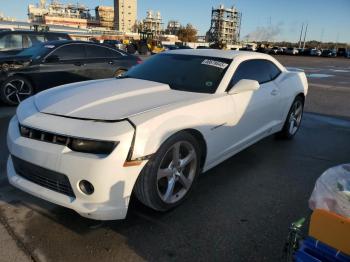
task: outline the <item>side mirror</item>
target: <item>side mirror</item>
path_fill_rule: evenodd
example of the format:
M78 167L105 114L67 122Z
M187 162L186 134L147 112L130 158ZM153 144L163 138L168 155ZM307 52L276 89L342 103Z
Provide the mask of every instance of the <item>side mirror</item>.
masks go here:
M58 56L56 55L51 55L45 59L45 62L48 63L52 63L59 62L60 60Z
M259 81L254 80L242 79L231 88L228 93L231 94L236 94L245 92L250 91L255 91L259 89L260 85L258 82Z

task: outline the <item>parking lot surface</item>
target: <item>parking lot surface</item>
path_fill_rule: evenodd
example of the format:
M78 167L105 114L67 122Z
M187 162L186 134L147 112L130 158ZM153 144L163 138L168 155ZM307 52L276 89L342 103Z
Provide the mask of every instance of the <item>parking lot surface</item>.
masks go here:
M125 261L282 261L283 247L288 231L288 227L294 220L311 215L307 202L316 180L327 168L343 163L349 162L350 148L350 126L349 115L350 73L344 71L350 70L350 60L339 59L292 57L281 56L277 58L285 65L303 68L309 76L310 85L310 92L306 107L306 111L318 113L306 113L300 131L293 141L282 141L269 137L238 154L201 176L192 195L184 204L168 213L158 213L145 208L135 200L132 203L126 220L102 223L82 218L74 212L33 197L10 186L7 182L4 171L7 154L5 137L8 122L15 109L0 108L0 159L0 220L11 234L24 254L36 261ZM333 76L323 77L310 76L316 70L321 70L316 74L331 74L333 69L342 71L334 71Z
M290 67L295 67L304 70L308 78L309 84L309 93L305 107L306 111L341 117L350 117L350 59L340 58L314 57L294 56L281 56L283 55L274 57L284 65Z

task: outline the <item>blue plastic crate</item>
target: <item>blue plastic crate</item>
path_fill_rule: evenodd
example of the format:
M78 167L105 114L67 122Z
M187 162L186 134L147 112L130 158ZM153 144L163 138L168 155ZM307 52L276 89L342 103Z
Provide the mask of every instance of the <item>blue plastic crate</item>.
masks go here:
M326 245L313 238L309 237L303 241L302 245L296 253L295 252L294 258L296 262L350 262L350 257Z

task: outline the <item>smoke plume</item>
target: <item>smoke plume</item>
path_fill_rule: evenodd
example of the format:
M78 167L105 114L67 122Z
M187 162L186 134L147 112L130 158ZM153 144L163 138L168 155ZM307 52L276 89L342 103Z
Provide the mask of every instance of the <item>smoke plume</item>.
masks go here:
M252 32L246 35L244 38L250 41L270 41L275 40L275 36L276 38L281 32L281 24L277 24L279 25L261 26L259 26Z

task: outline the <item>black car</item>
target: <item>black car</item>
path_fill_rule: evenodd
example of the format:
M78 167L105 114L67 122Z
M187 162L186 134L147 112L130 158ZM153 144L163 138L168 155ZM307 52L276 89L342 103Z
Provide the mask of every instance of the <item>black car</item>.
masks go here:
M71 40L71 38L68 34L62 33L48 32L26 31L2 31L0 34L0 56L15 55L22 51L22 50L30 47L34 45L43 43L44 42L59 40Z
M338 48L337 52L337 56L342 57L346 57L347 55L347 49L345 48Z
M9 105L16 105L26 98L37 92L59 85L81 81L96 79L100 79L120 76L131 67L137 64L141 63L141 59L137 57L116 49L100 44L90 42L74 41L68 41L56 41L40 44L27 49L15 56L0 57L0 99L5 103Z
M186 45L180 44L176 46L179 48L177 49L194 49Z
M176 50L180 48L176 45L170 45L164 44L166 45L163 45L166 51L167 50Z
M326 49L322 51L321 56L326 57L336 57L337 53L336 55L336 52L333 51L328 49Z

